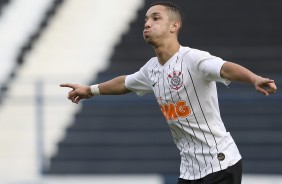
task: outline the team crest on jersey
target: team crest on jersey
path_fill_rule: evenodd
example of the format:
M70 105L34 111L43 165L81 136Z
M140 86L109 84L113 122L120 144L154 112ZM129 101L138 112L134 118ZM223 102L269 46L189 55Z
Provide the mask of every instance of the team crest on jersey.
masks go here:
M168 73L169 83L170 88L174 89L172 90L177 90L181 88L183 86L183 82L182 78L183 79L182 75L183 75L181 71L176 70L172 71L169 75Z

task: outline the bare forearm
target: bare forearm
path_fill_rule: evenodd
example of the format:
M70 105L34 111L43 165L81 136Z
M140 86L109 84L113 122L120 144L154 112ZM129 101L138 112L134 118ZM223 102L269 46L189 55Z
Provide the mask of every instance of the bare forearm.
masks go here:
M125 85L125 77L127 76L120 76L113 79L103 83L100 83L98 87L101 95L118 95L125 94L131 92L131 91L126 88Z
M274 80L272 80L268 78L264 78L255 74L249 70L237 64L231 62L227 62L222 65L221 72L220 71L221 77L222 77L231 81L236 81L250 83L254 85L256 90L266 95L273 94L274 94L277 89Z
M220 73L222 77L231 81L235 81L244 82L248 83L255 84L256 80L260 77L244 67L234 63L230 62L226 62L222 67L221 72L222 73Z
M122 76L118 77L103 83L90 86L86 86L77 84L65 83L60 85L61 87L65 87L73 89L68 93L68 99L77 104L78 103L83 99L88 99L96 95L116 95L125 94L131 92L131 91L126 88L125 85L125 76Z

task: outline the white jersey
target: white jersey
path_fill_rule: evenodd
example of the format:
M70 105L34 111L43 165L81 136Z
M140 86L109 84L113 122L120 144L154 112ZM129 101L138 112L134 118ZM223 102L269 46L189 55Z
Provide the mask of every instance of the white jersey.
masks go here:
M220 70L225 61L206 52L181 46L180 50L163 65L161 65L156 57L151 59L137 72L126 77L125 82L125 86L130 90L135 92L140 96L153 91L157 100L161 110L165 117L171 130L173 139L180 151L181 158L180 177L187 180L195 180L203 177L211 173L222 170L237 163L241 158L239 151L230 134L226 130L221 118L219 109L216 85L216 82L221 82L227 85L231 82L220 77Z

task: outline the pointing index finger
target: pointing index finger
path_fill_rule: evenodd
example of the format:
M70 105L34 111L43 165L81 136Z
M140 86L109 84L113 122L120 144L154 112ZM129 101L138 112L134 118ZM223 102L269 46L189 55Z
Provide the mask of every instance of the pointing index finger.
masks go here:
M72 84L67 83L63 84L60 84L60 87L68 87L74 89L75 89L75 84Z

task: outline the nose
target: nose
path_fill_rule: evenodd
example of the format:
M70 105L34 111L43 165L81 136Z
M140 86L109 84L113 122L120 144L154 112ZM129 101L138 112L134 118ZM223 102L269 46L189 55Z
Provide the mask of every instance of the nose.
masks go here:
M150 20L147 20L144 25L144 28L147 29L151 27L151 25Z

